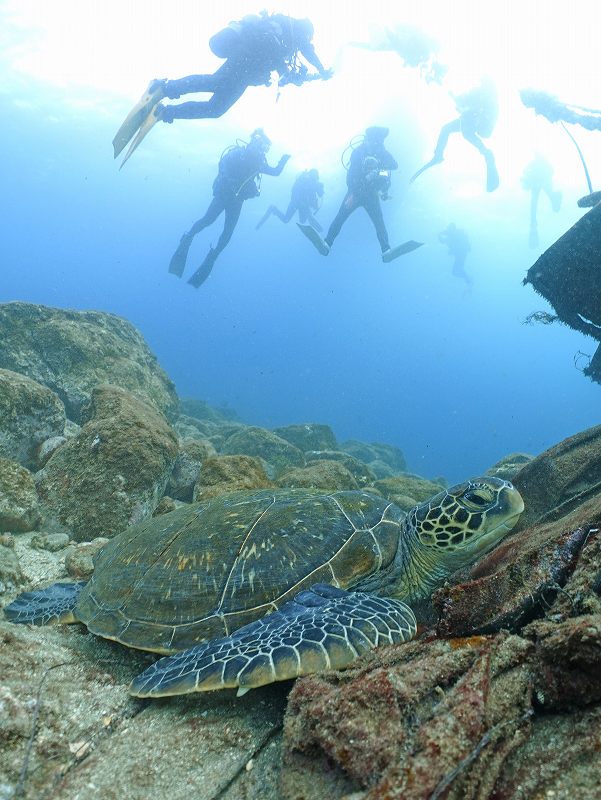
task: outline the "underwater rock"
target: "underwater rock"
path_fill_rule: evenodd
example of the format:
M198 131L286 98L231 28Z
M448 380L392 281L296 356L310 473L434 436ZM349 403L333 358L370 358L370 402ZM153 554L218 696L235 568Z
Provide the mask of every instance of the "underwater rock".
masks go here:
M342 443L339 448L369 465L375 461L381 461L388 465L395 473L405 472L407 467L405 458L401 450L397 447L383 443L373 442L368 444L357 440L349 440Z
M304 466L305 460L301 450L275 434L263 428L255 426L249 426L239 430L227 438L221 450L224 455L247 455L263 459L273 469L274 474L269 477L275 477L291 467Z
M177 508L182 503L175 500L171 497L165 494L160 500L154 511L152 516L154 517L169 513Z
M410 473L402 474L374 481L374 486L389 500L398 504L405 510L428 499L442 490L445 486Z
M506 480L512 481L516 474L528 463L533 460L533 456L523 453L512 453L499 460L486 471L486 475Z
M199 478L194 488L194 502L207 500L229 492L247 489L253 489L272 488L273 484L267 475L261 461L251 456L239 455L223 456L208 457L203 463L200 471Z
M111 537L129 525L151 515L164 492L177 454L177 439L161 413L123 389L108 385L94 388L87 412L90 417L77 436L60 447L36 477L38 493L52 514L71 531L76 541L88 541L100 535Z
M46 439L39 447L36 452L36 467L39 471L44 466L55 451L63 444L67 441L67 437L63 436L56 436Z
M171 497L186 502L191 502L195 485L197 481L202 463L208 458L215 456L217 452L211 442L205 439L185 439L180 442L179 451L167 487L167 494Z
M55 392L64 403L68 418L81 423L83 406L89 399L93 388L98 384L111 383L123 388L169 415L176 412L178 401L174 386L160 366L141 335L130 322L109 313L90 311L75 311L19 302L0 304L0 367L24 374Z
M282 474L276 481L277 486L291 488L314 488L334 491L355 489L359 488L356 480L347 468L337 461L317 460L311 462L308 466L291 469Z
M57 552L63 549L69 545L70 541L68 534L64 533L44 533L35 535L31 538L30 545L32 548L49 551L50 552Z
M54 392L24 375L5 369L0 369L0 457L10 458L29 468L36 468L36 449L49 437L62 435L65 427L65 410L63 404ZM0 332L0 351L2 346Z
M305 458L308 464L314 461L322 460L333 461L337 461L343 465L353 476L361 488L373 482L376 478L373 472L365 463L345 452L337 450L313 450L304 452Z
M179 408L182 414L200 421L206 421L220 424L237 420L237 416L236 412L228 407L217 408L197 398L180 398Z
M24 532L34 530L41 519L38 497L33 476L29 471L16 462L5 458L0 458L0 532Z
M80 543L70 548L69 552L65 556L65 567L69 576L77 580L86 579L92 575L94 570L94 559L97 554L110 539L103 537L99 537L90 542Z
M0 545L0 596L6 594L14 593L16 589L26 583L26 579L21 569L18 556L14 548L9 545Z
M312 423L307 423L274 428L273 433L287 441L302 451L317 450L338 450L338 445L335 436L332 430L328 425Z
M592 494L597 494L601 489L601 425L588 429L564 440L535 458L526 465L514 476L513 483L523 496L525 509L515 530L523 529L542 519L556 519L564 515L571 509L581 504Z

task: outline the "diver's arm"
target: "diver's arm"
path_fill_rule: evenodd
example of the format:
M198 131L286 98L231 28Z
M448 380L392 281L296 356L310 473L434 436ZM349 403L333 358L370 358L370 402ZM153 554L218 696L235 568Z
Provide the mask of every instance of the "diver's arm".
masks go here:
M333 74L331 69L326 70L317 55L312 43L308 41L299 51L304 58L309 64L317 69L321 77L324 79L330 78Z
M272 176L279 176L283 170L286 164L291 157L289 154L284 154L280 159L278 163L275 167L270 166L267 162L261 167L260 172Z

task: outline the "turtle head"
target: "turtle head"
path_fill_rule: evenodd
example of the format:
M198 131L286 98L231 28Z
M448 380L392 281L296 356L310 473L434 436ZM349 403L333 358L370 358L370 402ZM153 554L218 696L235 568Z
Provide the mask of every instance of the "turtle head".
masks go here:
M482 477L464 482L440 493L411 511L406 521L406 528L410 536L410 561L416 572L411 588L413 595L427 595L453 572L473 562L496 545L516 523L524 508L522 497L510 482L492 477Z

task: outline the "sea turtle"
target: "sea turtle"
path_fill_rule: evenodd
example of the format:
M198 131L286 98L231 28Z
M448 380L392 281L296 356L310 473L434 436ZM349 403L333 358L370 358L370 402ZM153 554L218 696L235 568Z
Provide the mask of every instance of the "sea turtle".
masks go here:
M487 477L468 481L442 492L406 513L381 497L364 491L322 492L289 489L237 492L185 507L132 526L108 542L96 557L94 574L88 583L57 583L44 590L23 593L4 610L9 620L19 623L83 622L91 632L134 648L177 655L160 659L131 682L130 693L145 698L237 687L240 693L252 688L322 670L344 668L364 652L380 645L410 640L416 633L416 619L408 604L422 601L453 572L492 548L515 523L523 509L522 497L508 481Z

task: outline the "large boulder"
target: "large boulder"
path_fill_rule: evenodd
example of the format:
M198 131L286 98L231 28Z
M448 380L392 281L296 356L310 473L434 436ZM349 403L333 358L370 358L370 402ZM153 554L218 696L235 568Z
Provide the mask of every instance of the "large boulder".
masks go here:
M338 446L335 436L332 430L328 425L312 423L298 424L274 428L273 431L276 435L284 439L302 451L317 450L337 450Z
M231 492L241 490L271 488L273 484L268 477L260 460L251 456L239 455L217 456L208 458L203 462L198 480L194 488L193 501L204 501Z
M380 461L385 463L396 473L405 472L407 468L405 457L400 449L392 445L377 442L367 443L356 440L348 440L340 445L340 449L350 454L369 465L371 462Z
M337 450L314 450L303 453L308 464L314 461L336 461L342 464L352 475L356 481L359 487L363 487L374 482L376 476L370 468L363 462L348 453Z
M352 490L358 489L358 483L348 469L342 464L336 461L317 460L304 467L294 468L283 473L276 481L278 486L289 488L307 488L322 489L331 491Z
M111 537L129 525L151 515L164 492L178 452L177 439L163 415L153 406L143 402L125 390L112 386L100 386L93 391L89 412L90 420L84 424L79 433L60 447L36 476L39 495L53 515L72 532L76 541L87 541L99 536Z
M427 500L441 491L445 488L442 484L410 473L403 474L375 481L374 486L385 497L398 505L404 510L408 510L415 505Z
M53 390L63 401L69 418L79 423L82 418L82 408L89 399L93 388L98 384L112 383L153 404L166 414L174 413L177 406L177 398L174 386L162 369L141 335L132 324L117 316L103 312L66 310L18 302L0 305L0 367L22 373Z
M167 488L167 494L171 497L186 502L192 501L194 487L197 481L202 463L207 459L216 455L216 451L211 442L205 439L183 439L180 444L179 450Z
M31 531L35 529L40 520L39 502L32 474L26 469L14 461L8 459L0 458L0 532L10 531L15 532Z
M587 497L598 492L601 481L601 425L597 425L568 438L539 455L524 466L513 478L513 482L524 498L525 510L519 522L519 528L526 528L544 517L558 518L582 503Z
M27 467L32 467L36 464L37 451L41 444L48 438L62 435L65 427L65 410L63 404L54 392L24 375L5 369L0 369L0 457L12 459ZM0 339L0 351L3 346Z
M263 428L254 426L249 426L240 429L227 438L221 449L222 453L228 455L238 455L243 454L263 459L273 469L274 477L291 467L302 466L306 463L301 450L275 434Z

